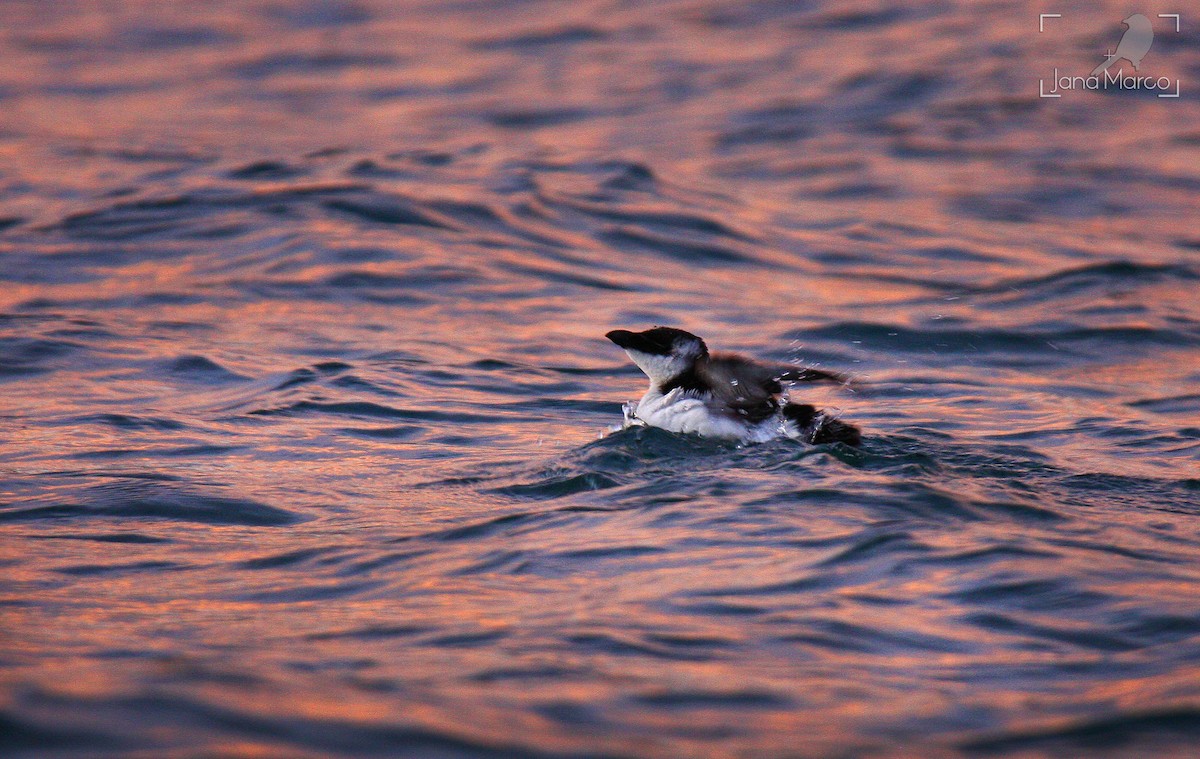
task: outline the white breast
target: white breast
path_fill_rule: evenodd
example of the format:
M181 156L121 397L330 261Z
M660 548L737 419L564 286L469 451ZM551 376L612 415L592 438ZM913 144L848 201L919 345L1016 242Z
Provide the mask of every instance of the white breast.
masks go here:
M758 425L749 425L736 419L715 413L704 400L687 394L680 389L673 390L664 395L652 388L638 403L635 412L637 418L648 425L680 433L694 433L706 437L760 442L778 437L784 433L781 420L769 419Z

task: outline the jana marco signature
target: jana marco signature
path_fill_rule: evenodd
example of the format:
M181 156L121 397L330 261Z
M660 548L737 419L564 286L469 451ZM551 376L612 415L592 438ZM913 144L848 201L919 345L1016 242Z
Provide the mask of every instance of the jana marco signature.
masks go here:
M1124 74L1123 68L1116 71L1106 70L1099 75L1075 76L1061 75L1057 66L1054 70L1051 88L1046 91L1050 93L1057 93L1063 90L1104 90L1108 89L1173 91L1178 89L1179 81L1164 76L1156 77Z

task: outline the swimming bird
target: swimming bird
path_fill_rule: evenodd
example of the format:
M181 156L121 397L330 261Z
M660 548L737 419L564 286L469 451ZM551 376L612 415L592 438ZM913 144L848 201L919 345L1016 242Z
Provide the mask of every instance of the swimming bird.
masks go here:
M1108 58L1091 72L1091 76L1096 76L1105 71L1115 62L1120 59L1126 59L1132 64L1135 71L1139 69L1141 61L1151 48L1154 37L1153 29L1150 21L1144 16L1140 14L1134 14L1122 21L1128 28L1121 39L1114 54L1108 56Z
M806 404L791 403L784 396L783 382L825 381L848 384L844 376L816 369L763 363L736 354L710 353L702 338L677 328L659 326L640 332L613 329L605 336L623 349L650 380L650 388L636 404L626 404L626 423L641 423L675 432L694 433L706 437L759 442L786 436L814 444L839 442L856 447L860 442L860 430Z

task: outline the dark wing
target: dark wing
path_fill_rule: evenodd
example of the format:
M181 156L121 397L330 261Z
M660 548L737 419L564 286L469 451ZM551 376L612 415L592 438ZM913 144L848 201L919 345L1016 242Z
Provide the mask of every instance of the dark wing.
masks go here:
M783 391L773 367L740 356L729 354L713 354L697 370L712 395L713 408L753 423L761 422L776 413L779 407L777 396Z
M781 366L775 375L779 380L789 382L806 382L827 381L845 385L850 384L850 379L844 375L812 368L804 368L785 366Z

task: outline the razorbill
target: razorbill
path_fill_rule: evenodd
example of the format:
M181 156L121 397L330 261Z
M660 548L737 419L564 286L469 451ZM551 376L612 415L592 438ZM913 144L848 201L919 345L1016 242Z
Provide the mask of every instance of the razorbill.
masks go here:
M856 447L860 442L860 430L808 405L791 403L784 396L783 382L828 381L846 384L847 379L837 374L810 368L766 364L732 353L710 353L702 338L679 329L659 326L640 332L613 330L605 336L621 348L650 379L650 388L636 404L626 404L626 424L644 424L675 432L694 433L707 437L759 442L786 436L815 444L839 442Z

